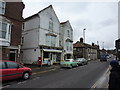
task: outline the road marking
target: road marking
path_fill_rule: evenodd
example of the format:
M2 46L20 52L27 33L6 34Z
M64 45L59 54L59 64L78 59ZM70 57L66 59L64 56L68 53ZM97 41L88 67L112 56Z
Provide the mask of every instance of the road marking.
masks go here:
M98 80L97 80L93 86L92 86L90 90L94 90L99 82L100 81L102 80L100 80L101 78ZM106 76L107 72L108 74L110 69L109 66L105 72L102 77Z
M45 73L47 72L54 71L57 69L50 69L52 70L43 71L34 73L32 75Z
M7 86L3 86L2 88L6 88L12 85L5 85Z

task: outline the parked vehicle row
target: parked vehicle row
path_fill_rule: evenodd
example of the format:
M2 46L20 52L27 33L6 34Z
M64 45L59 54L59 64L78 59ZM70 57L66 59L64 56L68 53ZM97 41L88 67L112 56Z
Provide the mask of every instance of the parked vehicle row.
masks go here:
M32 70L29 68L22 65L18 63L13 61L1 60L0 61L0 73L1 71L0 76L0 81L4 81L11 80L19 78L25 79L25 80L30 78L30 77L32 74ZM62 67L66 67L71 68L76 67L80 65L84 65L88 63L88 60L87 60L83 58L76 58L78 59L73 60L75 59L67 59L59 65Z
M61 65L61 67L65 67L69 68L76 67L80 65L84 65L88 64L88 60L87 60L83 58L76 58L78 59L73 60L75 59L67 59L59 65Z

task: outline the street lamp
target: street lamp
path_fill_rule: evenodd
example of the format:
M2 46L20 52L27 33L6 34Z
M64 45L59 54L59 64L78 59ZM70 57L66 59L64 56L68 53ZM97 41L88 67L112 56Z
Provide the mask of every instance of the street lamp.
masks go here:
M85 44L85 32L86 28L83 29L83 34L84 42Z
M83 43L85 44L85 31L86 29L84 27L83 32L83 40L84 42ZM83 53L83 58L85 58L85 48L84 46Z

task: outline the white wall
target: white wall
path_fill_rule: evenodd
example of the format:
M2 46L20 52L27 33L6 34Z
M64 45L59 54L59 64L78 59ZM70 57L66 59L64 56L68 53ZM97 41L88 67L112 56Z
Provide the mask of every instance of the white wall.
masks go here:
M72 53L73 54L73 45L71 41L71 45L72 49L71 51L68 51L66 48L66 40L69 39L73 41L73 31L71 27L69 22L67 22L64 26L63 30L64 34L64 47L63 45L64 49L65 50L66 50L65 54L68 53ZM69 30L70 36L69 38L68 36L68 31L66 30Z
M52 8L49 8L39 14L40 18L40 34L39 32L40 35L39 40L39 44L42 45L46 45L46 34L49 33L49 32L54 34L57 35L56 40L56 47L59 47L59 30L60 24ZM52 16L53 22L53 31L52 33L49 29L49 21Z
M39 24L39 19L40 18L36 17L30 20L25 22L24 25L24 32L22 33L22 37L24 37L23 43L24 42L22 47L23 49L26 48L33 48L38 47L38 41L39 37L38 39L39 31L39 26L38 28Z
M24 23L24 30L22 34L22 38L23 36L24 38L22 46L22 48L23 54L21 62L22 60L23 62L28 64L32 64L32 63L37 61L39 56L40 56L40 52L38 48L38 43L39 39L38 41L39 37L38 39L39 32L38 34L39 30L39 18L37 17L35 17L25 22Z
M39 55L40 57L40 50L38 49L37 48L35 52L35 49L27 49L23 51L23 60L22 58L23 63L30 64L34 64L32 63L37 64L38 58Z

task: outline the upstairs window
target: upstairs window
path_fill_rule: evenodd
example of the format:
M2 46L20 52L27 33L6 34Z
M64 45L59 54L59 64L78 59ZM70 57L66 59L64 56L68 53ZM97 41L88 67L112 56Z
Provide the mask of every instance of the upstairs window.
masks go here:
M55 47L56 45L56 37L54 36L46 35L46 45Z
M1 1L0 2L0 14L4 14L5 12L5 2Z
M49 30L53 31L53 20L54 19L50 18L49 23Z
M68 29L67 32L68 37L70 37L70 31Z
M7 24L5 23L1 23L0 21L0 38L6 39L7 31Z

